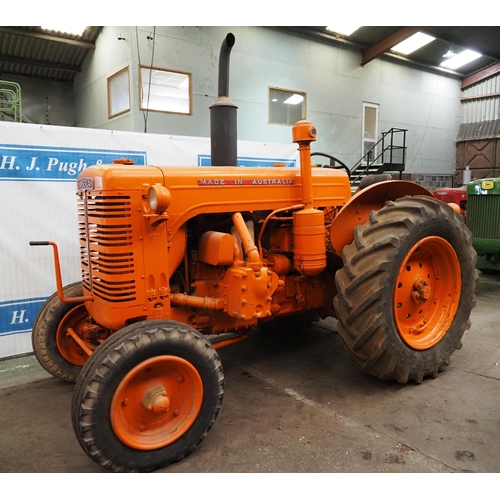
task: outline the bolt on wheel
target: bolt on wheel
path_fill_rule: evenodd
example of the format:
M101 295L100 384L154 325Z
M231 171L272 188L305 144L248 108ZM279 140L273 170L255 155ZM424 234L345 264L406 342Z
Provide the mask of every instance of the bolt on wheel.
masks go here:
M192 327L172 320L146 320L125 327L114 333L93 353L90 361L84 365L73 394L72 421L75 434L82 448L91 459L110 470L118 472L145 472L168 466L188 456L206 436L220 411L224 392L224 376L220 359L212 344Z
M123 379L115 391L111 404L111 424L118 438L126 445L139 450L152 450L161 448L170 444L181 437L191 426L196 419L200 410L203 398L203 384L199 374L192 364L184 359L174 356L165 355L148 359L133 368Z
M53 376L68 382L75 382L82 367L88 358L88 354L84 352L74 339L66 335L69 329L76 330L75 336L87 325L88 314L84 304L61 302L56 291L42 306L35 319L32 330L32 343L35 354L42 367ZM83 295L82 282L76 282L63 287L64 297L79 297Z
M84 304L80 304L69 311L61 321L57 328L56 335L56 341L57 347L61 355L70 363L77 366L83 366L88 359L90 357L73 338L68 333L68 328L72 328L74 332L78 335L80 331L87 323L87 319L89 315Z
M460 264L453 248L445 239L437 236L431 236L422 239L411 248L399 269L394 292L394 317L397 329L403 341L412 348L418 350L428 349L439 343L446 333L455 316L460 299L461 280L460 273Z
M338 320L337 329L349 353L362 368L383 380L395 380L402 384L414 379L419 384L427 377L437 377L440 368L451 363L451 355L461 347L462 336L470 326L471 311L475 305L476 253L472 245L472 236L461 217L446 204L430 196L403 197L388 203L378 211L372 211L368 220L356 229L354 241L343 249L344 267L336 273L336 286L338 293L333 302Z

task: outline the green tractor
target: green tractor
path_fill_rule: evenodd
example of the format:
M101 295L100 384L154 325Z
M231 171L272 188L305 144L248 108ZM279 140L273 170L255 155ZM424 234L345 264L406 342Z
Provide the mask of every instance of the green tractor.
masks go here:
M478 258L476 268L485 273L500 274L500 178L490 178L488 179L481 179L470 182L467 186L467 203L466 224L472 233L473 237L473 246L478 254Z

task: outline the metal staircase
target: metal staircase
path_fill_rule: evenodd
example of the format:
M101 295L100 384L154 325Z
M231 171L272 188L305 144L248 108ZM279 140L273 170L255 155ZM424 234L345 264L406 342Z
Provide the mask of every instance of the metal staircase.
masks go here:
M399 172L399 179L402 179L402 173L405 169L406 155L406 135L407 129L391 128L388 132L383 132L379 141L375 143L355 165L351 169L350 180L352 193L356 190L362 179L368 175L378 174L392 172ZM377 149L380 149L380 153L376 154Z

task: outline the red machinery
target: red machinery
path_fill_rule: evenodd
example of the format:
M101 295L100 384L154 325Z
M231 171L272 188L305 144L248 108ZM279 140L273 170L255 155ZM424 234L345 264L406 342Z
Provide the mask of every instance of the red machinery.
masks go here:
M467 200L466 186L458 188L440 188L436 189L433 193L436 198L446 203L454 203L460 207L460 211L465 220L466 216Z

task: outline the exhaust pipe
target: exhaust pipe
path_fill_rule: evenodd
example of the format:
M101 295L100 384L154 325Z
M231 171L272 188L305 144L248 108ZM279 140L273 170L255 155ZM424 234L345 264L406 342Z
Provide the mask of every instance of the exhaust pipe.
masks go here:
M218 98L210 108L211 157L211 166L237 166L237 106L233 103L229 97L229 62L231 50L235 43L235 36L230 32L224 40L221 46L219 60Z

